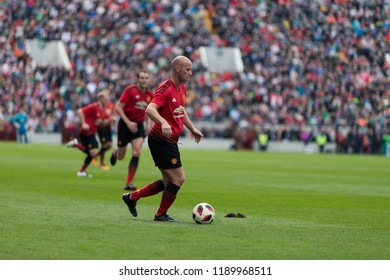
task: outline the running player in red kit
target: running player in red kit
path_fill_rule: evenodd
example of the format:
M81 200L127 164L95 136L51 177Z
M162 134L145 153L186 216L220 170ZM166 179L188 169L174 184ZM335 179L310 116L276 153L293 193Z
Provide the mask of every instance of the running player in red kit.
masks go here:
M95 135L98 127L102 123L101 114L101 109L107 105L108 100L108 96L106 92L99 92L98 95L98 101L81 108L77 112L81 122L81 126L79 134L80 144L77 138L74 139L67 143L67 147L73 147L77 148L83 152L87 155L81 168L77 173L77 176L82 177L92 177L91 174L86 173L86 170L93 158L97 156L98 152L98 143Z
M186 112L185 108L186 88L185 84L192 75L192 63L186 56L178 56L172 60L171 76L166 80L160 84L155 93L154 97L146 109L146 113L153 121L153 126L148 138L148 145L155 164L161 172L162 178L151 183L138 190L131 193L126 193L122 195L122 199L126 204L131 214L135 217L139 214L136 209L136 202L141 198L155 195L162 191L162 196L158 210L154 217L154 221L167 222L176 222L177 220L169 216L167 212L175 200L177 194L185 180L185 176L181 161L180 154L177 143L185 125L194 137L196 143L201 141L203 134L193 125Z
M113 150L110 160L112 165L116 165L116 159L121 160L125 157L128 143L131 143L132 149L132 156L128 166L126 182L124 189L132 191L137 189L133 184L133 180L138 166L144 139L150 130L152 121L145 115L145 110L149 103L153 97L152 91L148 89L149 85L149 73L146 71L140 71L138 74L138 80L137 84L131 85L124 90L115 107L115 110L120 117L118 124L117 134L118 134L117 150Z
M95 166L97 166L96 158L99 157L100 159L100 168L103 170L108 170L111 168L105 164L105 152L112 147L112 126L115 122L115 108L114 102L108 101L106 106L101 109L101 113L102 123L98 127L97 131L101 147L97 157L93 159L92 164ZM108 97L109 95L109 90L103 90Z

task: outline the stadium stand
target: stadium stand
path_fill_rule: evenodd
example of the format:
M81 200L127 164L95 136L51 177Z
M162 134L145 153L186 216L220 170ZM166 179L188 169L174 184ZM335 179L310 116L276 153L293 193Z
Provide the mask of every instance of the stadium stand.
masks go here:
M236 146L252 149L251 143L242 143L242 139L256 139L260 132L268 134L270 141L314 141L318 132L326 131L330 142L336 142L338 152L364 153L380 153L384 135L389 134L390 105L390 2L386 0L319 0L315 1L289 0L268 1L262 0L237 1L232 0L125 1L121 0L97 1L30 0L26 1L1 1L0 6L0 107L3 122L7 122L24 104L28 106L31 129L36 132L59 132L69 129L65 134L74 133L75 121L73 110L93 101L99 88L107 87L118 96L126 85L135 82L136 69L148 69L156 82L168 76L171 58L179 54L189 56L194 64L194 76L189 85L188 112L192 118L200 122L207 137L232 138L237 140ZM203 67L197 51L200 46L237 47L241 50L245 70L241 73L210 73ZM28 54L25 45L26 39L39 39L43 46L49 41L60 40L65 44L72 70L46 65L36 65Z

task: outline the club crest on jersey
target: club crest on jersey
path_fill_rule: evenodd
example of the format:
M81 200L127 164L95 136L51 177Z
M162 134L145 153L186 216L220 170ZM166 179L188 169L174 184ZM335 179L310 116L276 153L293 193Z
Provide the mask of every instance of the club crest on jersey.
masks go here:
M172 158L171 161L171 163L175 165L176 163L177 165L178 160L176 158Z

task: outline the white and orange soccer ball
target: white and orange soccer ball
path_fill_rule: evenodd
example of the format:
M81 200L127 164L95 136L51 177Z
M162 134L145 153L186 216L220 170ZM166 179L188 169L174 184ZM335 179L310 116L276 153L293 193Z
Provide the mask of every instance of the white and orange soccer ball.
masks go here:
M215 218L215 211L213 207L209 204L204 202L198 204L193 208L192 213L192 217L194 221L198 224L209 224L213 222Z

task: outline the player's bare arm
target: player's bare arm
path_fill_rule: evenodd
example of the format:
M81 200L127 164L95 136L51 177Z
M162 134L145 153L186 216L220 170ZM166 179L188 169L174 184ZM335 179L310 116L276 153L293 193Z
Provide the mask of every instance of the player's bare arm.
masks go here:
M134 133L138 131L137 125L136 123L129 120L126 116L123 109L125 104L119 101L118 101L115 106L115 110L116 112L120 117L126 124L130 131Z
M147 115L145 115L145 134L148 135L149 135L150 130L151 132L152 124L152 119Z
M154 103L150 103L146 109L146 114L155 122L161 125L162 130L163 134L166 138L169 138L171 136L172 132L171 126L169 124L158 112L158 105Z
M203 134L194 126L192 122L189 118L185 110L184 112L184 124L189 130L195 138L195 142L198 143L202 140L203 136Z
M82 129L85 130L89 130L90 126L86 123L85 118L85 116L82 110L80 108L77 112L77 114L79 117L81 124Z

